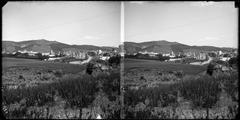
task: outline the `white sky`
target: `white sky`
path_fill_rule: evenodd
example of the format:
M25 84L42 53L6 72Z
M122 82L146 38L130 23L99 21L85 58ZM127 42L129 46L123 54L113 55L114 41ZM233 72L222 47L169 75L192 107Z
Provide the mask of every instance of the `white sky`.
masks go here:
M3 40L20 41L27 40L40 39L55 40L63 43L72 44L79 44L77 45L85 44L101 46L113 46L117 47L120 43L120 2L76 2L60 2L34 1L32 2L8 2L2 9L2 30Z
M101 46L113 46L117 47L120 43L120 7L121 3L119 2L66 2L60 2L33 1L29 2L8 2L2 9L2 32L3 40L21 41L26 40L41 39L54 40L69 44L76 44L78 45L85 44ZM125 41L141 42L146 41L161 40L174 41L189 45L208 45L220 47L233 47L237 48L238 42L237 28L238 24L238 10L234 6L234 2L142 2L125 2L124 5L125 9L124 16L124 21Z
M146 41L161 40L174 41L189 45L196 45L200 46L202 45L222 47L232 47L237 48L238 44L238 37L237 33L238 29L238 9L234 8L234 2L146 2L140 1L142 2L125 2L125 37L126 41L141 42Z

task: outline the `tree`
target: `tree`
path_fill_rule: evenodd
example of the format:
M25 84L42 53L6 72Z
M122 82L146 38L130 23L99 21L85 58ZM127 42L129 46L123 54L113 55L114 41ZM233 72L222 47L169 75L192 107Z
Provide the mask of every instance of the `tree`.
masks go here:
M212 76L214 69L216 64L212 62L208 64L210 65L207 66L207 74L211 76Z
M90 76L92 73L94 68L94 64L90 62L87 64L86 73L88 73Z
M42 56L42 55L43 54L39 53L34 54L39 58L43 57Z
M230 58L230 60L228 62L231 67L236 65L237 67L238 61L237 57L232 57L234 58Z
M41 53L36 53L38 54L34 54L38 57L38 59L42 60L47 59L50 57L46 55L42 55Z
M134 56L138 58L139 57L143 55L144 54L138 53Z
M121 56L119 55L114 56L110 57L108 61L111 66L114 64L117 65L119 65L121 60Z
M28 53L23 53L22 56L24 57L28 57L29 56Z
M223 57L231 57L231 55L229 54L224 54Z
M92 56L96 56L96 53L94 52L88 52L88 55Z
M21 53L21 52L17 52L13 55L16 56L16 57L22 54Z
M144 54L144 56L143 54L144 58L149 58L151 56L148 54Z
M110 54L108 53L104 53L103 56L110 56Z
M176 58L182 58L186 57L186 55L180 54L181 55L176 55Z
M40 58L41 60L48 59L50 57L46 55L45 55Z
M168 56L163 56L163 55L159 53L158 55L157 55L160 61L170 60L169 59L171 58Z
M155 56L161 57L164 56L160 53Z
M215 57L218 56L214 53L209 53L207 54L211 57Z

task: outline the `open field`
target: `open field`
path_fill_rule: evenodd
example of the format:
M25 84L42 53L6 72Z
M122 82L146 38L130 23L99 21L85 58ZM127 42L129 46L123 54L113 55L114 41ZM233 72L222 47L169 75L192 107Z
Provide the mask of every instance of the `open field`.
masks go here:
M62 63L52 63L44 61L36 60L32 59L14 58L3 58L2 61L3 66L2 67L2 81L3 85L7 87L11 87L15 88L21 86L34 86L38 85L42 83L48 83L55 82L64 77L68 76L68 74L77 74L83 72L86 68L86 66L74 65Z
M149 60L131 59L125 59L124 66L124 74L125 86L147 86L145 85L151 86L155 86L155 84L163 83L170 84L180 80L182 78L186 76L191 76L195 75L204 74L207 68L207 66L199 66L187 64L172 63L166 62L162 62L155 60Z
M133 69L147 69L151 70L152 69L156 69L162 71L178 71L182 70L185 74L195 75L202 72L206 70L207 67L205 66L199 66L186 64L170 63L166 62L162 62L155 60L150 60L132 59L125 59L124 62L124 68L125 72L127 72Z
M85 68L85 66L78 65L74 65L65 63L52 63L44 61L37 60L31 59L15 58L2 58L2 65L3 71L5 71L9 68L18 67L27 67L39 69L50 70L61 70L65 73L77 73L83 71Z

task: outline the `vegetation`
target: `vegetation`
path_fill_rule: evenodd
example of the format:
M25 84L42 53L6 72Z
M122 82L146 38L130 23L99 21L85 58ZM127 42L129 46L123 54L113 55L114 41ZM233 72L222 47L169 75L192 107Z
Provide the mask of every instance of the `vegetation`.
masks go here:
M223 90L230 96L232 101L228 101L228 105L224 106L230 109L235 109L230 113L224 110L224 112L229 115L224 118L236 118L237 110L235 102L239 99L237 97L238 91L237 92L238 87L237 83L238 81L238 77L237 72L231 72L230 74L226 73L222 74L221 72L218 76L213 77L206 75L202 75L197 78L191 77L185 77L179 82L172 84L160 84L156 87L143 87L139 89L129 89L125 91L124 97L126 118L139 118L143 117L147 119L148 118L182 118L183 113L175 110L180 109L183 111L187 108L181 108L181 104L188 102L190 106L189 106L192 111L208 110L208 113L206 115L210 118L217 118L212 112L222 108L218 108L220 107L215 108L218 103L222 101L221 94L223 94ZM196 118L201 118L203 117L192 115ZM221 113L218 117L221 117ZM190 118L189 114L187 118ZM186 107L186 105L182 105Z
M171 58L168 56L164 56L161 54L159 54L157 55L160 61L170 60L169 59Z
M181 70L186 74L195 75L202 72L206 70L207 66L199 66L187 64L170 63L168 62L160 62L156 60L146 60L134 59L126 58L128 59L124 59L124 71L128 72L129 70L136 69L147 69L151 70L156 69L160 71L181 71Z
M87 54L91 56L96 56L96 53L94 52L88 52Z
M87 65L86 69L86 73L89 73L87 74L91 75L94 69L94 64L91 62L90 61Z
M194 62L202 62L206 60L198 60L195 58L183 58L181 62L181 63L186 64L188 64Z
M212 75L215 68L216 63L215 65L212 61L209 65L208 63L207 70L207 74L211 76Z
M235 67L235 69L238 65L238 57L232 57L234 58L230 58L230 60L228 62L231 67Z
M216 57L217 56L216 53L209 53L207 54L211 57Z
M100 89L102 89L105 96L108 101L113 101L111 102L117 101L117 97L119 94L119 75L116 73L114 75L114 73L109 76L105 75L100 76L95 78L91 76L85 75L81 77L68 79L64 79L58 82L56 82L49 84L43 84L36 87L21 88L15 89L7 89L3 91L2 99L5 106L11 107L13 104L17 103L21 104L23 100L25 105L24 109L19 109L21 108L11 111L9 108L8 111L5 115L8 119L9 116L10 118L15 117L22 118L27 116L28 114L26 113L28 109L32 106L42 106L56 102L57 97L58 98L62 98L66 102L65 106L73 108L74 107L81 109L85 107L87 108L89 104L90 106L96 98L96 96ZM109 114L109 116L113 115L109 113L103 113L105 114ZM112 110L117 108L112 108ZM107 101L103 101L101 102L105 102Z
M4 87L2 90L2 104L4 108L4 116L7 118L55 118L80 118L84 119L91 118L96 118L96 115L99 114L104 118L120 118L120 102L119 98L120 92L120 84L119 86L120 75L118 71L110 71L109 70L110 74L100 73L96 76L92 76L84 73L86 66L74 65L59 63L48 64L48 62L25 59L11 58L4 58L4 62L10 64L4 67L4 79L7 77L15 83L21 82L17 84L29 82L40 83L34 86L29 86L13 88ZM49 83L50 79L46 79L46 83L42 83L40 78L43 74L46 78L49 73L52 73L50 77L55 79ZM14 78L14 74L21 74L18 78ZM4 85L5 86L9 86L5 82L9 82L5 80ZM74 69L78 68L74 73ZM11 72L11 74L7 74L7 72ZM23 72L19 72L20 69ZM27 79L24 81L21 79ZM72 113L75 116L71 116ZM93 111L89 112L86 111Z
M117 56L113 56L109 58L108 62L110 66L116 65L114 66L116 66L120 65L121 57L120 55L115 55Z
M47 59L50 57L46 55L42 55L41 53L37 53L33 56L31 56L27 53L23 53L17 52L14 54L3 54L2 53L3 57L7 57L22 58L33 59L37 59L42 60Z
M85 66L71 64L61 63L52 63L38 60L32 59L16 58L9 58L5 57L1 60L3 60L3 71L8 71L9 68L16 67L26 67L36 69L43 69L44 71L53 70L60 70L64 73L70 73L75 74L83 71L84 69L85 71Z
M135 55L125 55L126 58L143 59L152 60L158 60L163 61L171 59L170 58L169 56L163 56L162 54L158 54L155 56L151 56L148 54L144 54L138 53Z
M193 80L189 80L185 81L180 84L180 88L179 89L181 94L184 98L192 101L194 106L201 107L207 108L212 106L216 103L219 92L221 92L221 90L219 86L219 82L215 79L209 76L201 76L200 78Z

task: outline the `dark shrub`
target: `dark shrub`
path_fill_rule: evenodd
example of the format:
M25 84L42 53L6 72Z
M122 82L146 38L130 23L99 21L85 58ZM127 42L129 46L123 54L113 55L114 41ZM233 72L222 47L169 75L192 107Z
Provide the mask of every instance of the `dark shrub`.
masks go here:
M177 77L182 78L184 74L183 71L177 71L174 73Z
M19 75L19 79L23 79L25 78L21 75Z
M163 56L162 54L158 54L157 56L160 61L170 60L169 59L171 58L168 56Z
M207 67L207 74L211 76L212 76L214 70L215 64L214 63L210 63Z
M110 57L108 61L109 62L109 66L110 64L111 66L115 64L116 65L120 65L121 57L120 55L118 55Z
M231 67L239 65L238 64L238 58L236 57L232 57L234 58L230 58L230 60L228 62Z
M194 80L188 80L181 83L179 88L182 96L186 99L191 100L195 106L207 108L211 107L213 105L217 102L218 98L218 93L222 91L221 90L219 86L219 82L212 77L208 76L203 76L198 79Z
M90 56L96 56L96 53L94 52L88 52L87 54Z
M228 94L229 95L231 96L233 101L238 101L238 73L236 72L230 72L230 74L225 74L225 73L218 75L215 79L222 83L223 87L222 85L223 88Z
M92 73L94 68L94 64L90 62L87 64L86 70L86 74L87 72L90 76Z
M59 70L55 70L57 71L54 71L54 75L57 77L62 77L63 73L63 72Z
M136 90L127 90L124 94L124 101L125 105L129 106L130 105L135 105L140 102L144 102L147 99L151 100L150 101L149 105L153 107L155 107L159 105L159 103L160 103L162 107L163 107L177 103L177 90L175 86L176 85L159 85L159 87L149 88L144 88Z

